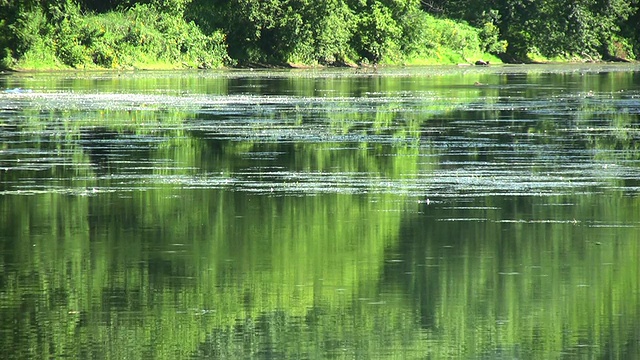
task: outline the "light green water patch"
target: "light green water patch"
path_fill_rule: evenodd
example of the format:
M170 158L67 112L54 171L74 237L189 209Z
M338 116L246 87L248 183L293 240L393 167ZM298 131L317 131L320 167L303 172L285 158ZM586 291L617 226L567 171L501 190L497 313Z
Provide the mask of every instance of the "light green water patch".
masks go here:
M277 199L269 197L207 190L181 191L167 189L131 193L100 194L90 197L77 197L60 194L35 195L31 198L3 196L3 234L14 233L18 235L13 241L21 266L4 269L7 282L4 311L9 311L27 295L42 305L34 324L57 339L55 347L39 350L45 353L63 354L76 346L77 336L67 331L81 322L92 324L79 330L79 334L106 344L108 338L117 340L121 347L102 349L115 355L142 356L146 347L153 346L159 358L175 356L176 352L186 356L193 352L211 329L225 329L281 310L288 318L305 317L311 309L320 306L336 307L364 294L356 289L366 289L370 297L380 299L375 289L386 247L392 246L399 222L398 216L389 216L389 211L400 214L406 204L397 198L375 196L376 202L361 196L335 195L315 200L292 197ZM127 309L134 311L144 305L144 313L127 317ZM30 290L19 287L19 279L29 278ZM126 337L134 335L138 343L126 348ZM31 325L20 320L18 330Z
M628 305L638 302L638 244L636 231L629 231L628 225L636 230L640 225L637 219L637 200L617 191L605 199L595 195L581 197L567 196L535 198L531 201L515 198L487 197L483 199L426 205L424 211L428 214L438 214L438 219L422 218L424 222L407 226L408 232L422 241L410 243L410 255L397 264L407 276L398 278L407 283L408 290L423 295L436 293L438 300L417 300L421 307L423 326L430 329L428 336L443 340L438 355L468 358L503 356L509 357L544 358L619 356L633 350L633 344L626 348L615 340L632 336L627 324L639 315L636 307ZM446 212L438 212L439 206Z

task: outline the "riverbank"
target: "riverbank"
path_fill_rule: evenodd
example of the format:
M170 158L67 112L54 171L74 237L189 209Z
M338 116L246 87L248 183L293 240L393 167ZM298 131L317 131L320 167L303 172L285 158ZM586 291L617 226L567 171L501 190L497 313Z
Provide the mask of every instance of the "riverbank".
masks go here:
M321 6L300 3L295 7L285 7L278 1L271 3L249 1L245 7L235 4L215 5L199 0L114 1L109 4L90 0L67 0L58 2L16 2L0 4L0 68L23 71L77 70L166 70L232 68L239 67L279 67L312 68L350 66L356 67L473 64L480 59L495 64L503 62L512 63L573 61L634 60L634 39L615 35L609 43L587 49L570 43L548 46L533 34L509 31L509 27L518 24L504 24L497 13L466 21L446 18L445 14L434 15L417 2L399 2L392 4L376 0L369 3L321 1ZM528 35L523 38L514 38L514 34Z
M333 22L311 34L306 30L294 38L281 38L291 36L285 32L287 25L269 31L256 22L250 25L260 27L258 38L237 39L238 26L249 26L234 23L237 19L217 28L207 27L205 19L187 13L186 9L172 12L153 4L137 4L129 8L99 13L86 10L70 1L58 6L22 8L17 6L0 21L0 46L1 50L0 68L21 71L80 70L114 70L205 69L228 67L288 67L366 66L370 64L386 65L424 65L472 63L479 59L486 59L494 63L501 62L494 54L504 51L507 43L498 39L497 30L488 31L448 19L437 19L418 9L410 9L413 23L403 23L406 19L382 9L379 18L358 20L371 22L368 29L357 28L355 19L350 19L350 24L340 22L329 14L308 17L307 22L320 21L324 15Z

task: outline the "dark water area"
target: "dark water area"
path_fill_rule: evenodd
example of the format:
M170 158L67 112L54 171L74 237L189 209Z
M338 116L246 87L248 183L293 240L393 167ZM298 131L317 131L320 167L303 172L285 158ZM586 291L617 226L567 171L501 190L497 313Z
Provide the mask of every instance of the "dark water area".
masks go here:
M363 73L349 69L257 71L61 73L21 73L0 75L0 357L10 359L55 358L126 359L631 359L640 358L640 71L637 65L591 65L398 68Z

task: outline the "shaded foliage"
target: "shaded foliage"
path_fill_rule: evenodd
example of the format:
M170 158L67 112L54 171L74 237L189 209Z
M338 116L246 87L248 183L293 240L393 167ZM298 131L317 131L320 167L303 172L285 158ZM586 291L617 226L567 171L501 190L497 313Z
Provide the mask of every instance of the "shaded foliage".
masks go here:
M188 7L187 16L200 24L206 32L221 30L227 35L230 56L244 63L282 63L290 61L328 63L344 60L349 54L348 42L351 38L355 25L353 12L343 0L323 0L319 1L301 0L272 0L268 1L252 0L194 0Z
M503 0L474 1L466 0L433 0L421 3L424 10L456 19L463 19L485 30L488 23L499 29L500 37L506 39L509 45L507 52L509 57L521 60L527 60L530 54L538 54L548 57L562 56L589 59L634 58L638 51L637 47L639 30L637 0L563 0L541 1Z

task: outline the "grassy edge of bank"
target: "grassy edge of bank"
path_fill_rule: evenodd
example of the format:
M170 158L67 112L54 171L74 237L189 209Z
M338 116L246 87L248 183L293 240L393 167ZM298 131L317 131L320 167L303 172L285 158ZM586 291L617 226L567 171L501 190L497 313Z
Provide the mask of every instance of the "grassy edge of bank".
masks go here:
M46 11L38 7L19 14L14 22L8 25L6 21L0 21L0 30L9 30L10 34L0 39L1 53L0 68L11 70L133 69L170 69L194 67L207 68L215 68L234 63L228 56L223 34L218 31L208 35L204 34L195 23L185 21L181 14L172 14L160 11L150 4L141 4L124 11L113 11L102 14L83 14L78 6L69 6L62 11Z
M400 46L402 39L396 38L384 39L375 44L380 52L371 60L354 46L346 46L332 63L315 56L313 47L308 47L307 54L296 51L276 55L263 54L258 62L247 59L232 59L229 54L229 46L226 32L220 29L206 35L195 22L185 20L184 14L168 13L160 11L150 4L140 4L126 10L109 12L101 14L82 12L78 6L52 13L36 7L20 15L14 23L0 23L0 27L10 31L10 35L0 42L0 69L22 71L78 70L132 70L207 69L211 68L263 66L268 67L290 67L366 66L374 63L382 65L447 65L474 62L481 59L500 64L499 58L486 51L489 45L482 30L461 22L433 17L425 13L421 14L420 30L413 35L419 35ZM493 36L490 41L494 49L501 47L505 49L507 44Z
M318 68L330 66L368 67L374 64L382 66L411 66L472 64L481 59L497 65L503 62L497 55L505 53L508 44L499 38L497 28L488 23L481 29L462 22L434 17L424 12L416 14L413 29L385 33L379 24L367 30L373 42L356 44L345 40L338 53L328 56L322 42L314 37L299 38L289 49L280 53L272 53L264 49L252 58L235 59L230 56L230 47L238 47L226 36L232 29L218 29L205 33L195 21L188 21L183 13L169 13L161 11L151 4L139 4L128 9L98 14L81 11L79 6L68 5L63 11L47 11L37 7L20 14L13 23L0 19L0 30L9 30L12 34L0 36L0 70L32 71L105 70L170 70L203 69L231 67ZM527 55L530 63L586 62L593 59L574 56L546 58L534 52ZM363 37L357 28L350 33L351 38ZM260 44L248 42L240 45L254 48ZM373 50L377 55L369 58Z

